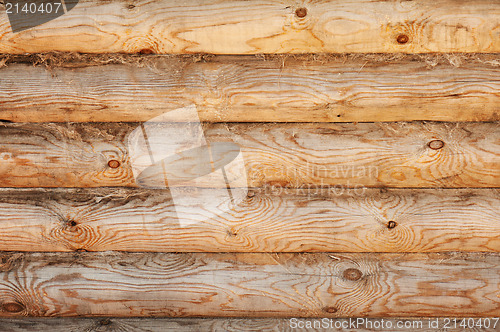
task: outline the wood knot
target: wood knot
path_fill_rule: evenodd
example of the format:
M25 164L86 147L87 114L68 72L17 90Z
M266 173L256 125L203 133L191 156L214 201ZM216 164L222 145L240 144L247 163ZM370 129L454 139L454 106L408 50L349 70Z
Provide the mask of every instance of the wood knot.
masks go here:
M397 43L401 44L405 44L409 42L409 39L408 35L404 34L399 34L396 38Z
M307 14L307 9L303 7L299 8L297 8L295 12L295 15L300 18L302 18L306 16Z
M337 308L329 306L325 307L323 309L324 312L330 313L332 314L337 312L338 310Z
M135 5L131 4L130 4L126 7L130 10L131 10L135 8Z
M3 311L13 313L17 313L21 312L25 309L23 305L17 302L6 302L8 303L4 303L2 306Z
M153 54L155 53L152 49L144 48L146 49L142 49L138 52L141 54Z
M391 221L388 222L387 227L390 229L392 229L396 227L397 225L397 223L396 222L391 220Z
M255 196L255 192L252 190L248 190L247 194L247 198L251 198Z
M83 252L87 252L89 251L83 248L80 248L78 249L73 250L76 252L80 252L78 253Z
M120 167L121 164L120 163L118 160L113 160L115 159L111 160L108 162L108 166L111 168L116 168Z
M78 225L76 221L72 220L64 220L63 223L65 226L70 227L74 227Z
M353 281L356 281L362 278L362 272L359 270L355 268L349 268L344 271L343 276L345 279Z
M429 148L434 150L438 150L444 147L444 142L441 140L433 140L429 142L428 145Z
M111 320L108 318L104 319L103 319L99 321L99 324L103 326L106 326L111 324Z

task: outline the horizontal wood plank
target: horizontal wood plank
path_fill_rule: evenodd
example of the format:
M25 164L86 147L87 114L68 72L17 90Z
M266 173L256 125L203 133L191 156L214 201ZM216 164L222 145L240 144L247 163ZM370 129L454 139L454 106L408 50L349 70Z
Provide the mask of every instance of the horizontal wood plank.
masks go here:
M412 318L408 319L374 318L363 318L358 322L357 318L345 319L337 318L323 319L305 318L298 320L278 318L183 318L28 318L16 319L0 318L0 324L5 332L20 332L49 330L53 332L95 332L106 331L149 332L153 331L158 332L166 331L193 332L205 331L214 332L226 331L237 332L321 332L332 331L332 327L337 331L363 332L380 331L382 325L385 332L399 332L404 329L422 332L435 332L439 328L450 326L445 331L454 332L460 332L465 331L458 326L462 322L462 318L457 319L457 328L453 327L455 321L451 318ZM471 326L466 330L471 332L480 331L494 332L498 323L494 326L496 319L485 318L472 321L465 319L465 326ZM489 328L476 327L479 322L489 324ZM335 328L336 324L339 328Z
M500 131L497 122L489 123L367 123L351 124L207 124L203 131L207 142L234 142L241 151L242 163L229 163L225 168L232 180L232 186L251 187L274 186L280 187L329 186L341 185L355 188L370 187L500 187ZM69 123L53 124L0 124L0 187L71 187L138 186L139 175L145 174L139 184L147 187L164 186L164 168L153 167L143 171L138 160L148 161L153 154L171 150L173 146L182 146L201 130L182 124L148 123L148 148L136 148L132 138L142 133L140 124L127 123L73 124ZM216 181L216 173L181 183L196 187L227 186ZM205 165L200 158L195 165L180 170L193 177L200 175L196 167ZM179 155L180 161L195 163L197 156Z
M167 191L139 189L111 188L86 190L74 189L0 189L0 251L109 251L190 252L313 252L324 251L347 252L412 252L469 251L500 252L500 217L497 212L500 202L500 193L497 189L395 190L370 189L359 191L340 189L270 191L253 190L245 200L226 210L218 206L212 208L206 205L188 205L172 200ZM196 189L215 202L223 199L225 190ZM186 189L185 196L193 196L192 192Z
M138 1L131 2L117 1L80 0L74 8L56 19L30 29L13 33L5 11L0 18L0 53L31 53L51 51L67 51L104 53L109 52L250 54L265 53L344 52L404 52L411 53L434 52L500 52L500 6L497 1L485 0L468 1L463 0L374 1L366 0L334 1L305 1L301 3L289 0L234 1L190 0L180 3L174 0Z
M221 56L200 58L186 57L137 57L112 55L107 59L76 60L70 56L63 57L60 64L58 55L54 55L48 67L26 63L11 63L0 70L0 119L17 122L140 122L152 120L156 117L178 108L194 105L202 122L363 122L424 120L447 121L491 121L500 119L500 55L450 56L454 66L439 56L409 56L393 59L377 55L361 56L343 56L249 57ZM95 65L107 61L123 62L126 64ZM43 57L29 62L49 61ZM187 121L181 117L177 117L176 121Z
M442 254L336 254L332 253L310 254L195 254L71 253L33 254L5 253L1 259L0 288L1 316L57 316L61 317L84 316L150 317L155 316L185 317L192 316L259 317L411 317L419 316L440 317L446 316L487 317L500 316L500 254L475 254L454 253Z

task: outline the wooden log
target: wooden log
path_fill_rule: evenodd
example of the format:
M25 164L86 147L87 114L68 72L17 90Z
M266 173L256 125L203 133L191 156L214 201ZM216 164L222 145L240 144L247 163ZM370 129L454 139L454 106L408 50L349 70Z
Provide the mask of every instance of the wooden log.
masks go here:
M329 186L341 185L355 188L370 187L500 187L499 123L398 123L312 124L206 124L204 134L208 142L234 142L241 150L244 163L228 165L227 173L235 176L234 186L249 187L274 186L280 187ZM137 186L130 159L131 149L130 142L131 132L142 132L138 123L68 124L4 124L0 126L0 187L72 187ZM171 148L170 143L182 146L184 138L191 139L191 133L185 125L154 123L147 130L154 135L148 138L149 145L162 152ZM160 180L165 187L163 169L152 167L141 183L154 186ZM227 186L215 181L215 174L193 179L191 186L199 187ZM151 151L134 150L134 160L149 159ZM197 169L185 168L183 172L197 176ZM181 160L192 162L191 157L181 156ZM246 177L236 177L239 172L245 173Z
M199 316L240 317L434 317L458 316L473 317L498 317L500 313L500 279L500 255L483 253L411 254L337 254L333 253L309 254L226 254L178 253L174 254L66 253L4 253L0 276L0 315L5 317L28 316L53 316L64 317L87 316L145 317L162 316L180 317Z
M498 55L448 56L455 66L437 56L410 56L394 59L382 56L311 56L255 58L251 57L220 56L202 59L189 57L131 57L114 55L107 59L87 57L85 61L66 56L60 62L56 55L49 62L46 57L33 59L29 62L48 61L49 68L20 63L8 65L0 70L0 119L17 122L137 122L149 121L169 111L191 105L196 106L201 122L367 122L429 120L444 121L492 121L500 119L500 72ZM124 62L126 64L96 65L106 61ZM176 121L186 121L182 116Z
M468 331L495 332L498 324L494 325L497 320L488 318L471 320L467 318L421 318L404 319L360 318L359 325L357 318L335 319L331 318L321 319L307 318L298 320L278 318L171 318L36 318L10 319L6 318L0 319L0 326L7 332L20 332L50 330L52 332L81 332L122 331L134 332L167 331L192 332L201 331L220 332L218 331L249 332L261 331L266 332L325 332L336 325L340 328L335 331L350 331L365 332L380 331L380 326L383 326L385 332L399 332L404 329L422 332L436 332L435 326L442 328L448 325L447 332L463 332L463 328L459 327L463 320ZM489 328L477 327L478 323L482 325L489 324ZM457 327L453 327L456 319Z
M139 189L100 188L87 190L75 189L0 189L0 251L110 251L187 252L317 252L321 251L350 252L436 252L460 250L469 251L500 252L500 218L497 212L500 199L500 192L496 189L472 190L468 189L390 190L367 189L361 192L343 189L319 190L252 191L248 198L228 210L219 209L211 210L206 206L178 204L171 199L167 191ZM226 190L197 189L218 202ZM185 196L193 196L190 191L186 190Z
M152 53L201 53L232 54L330 52L365 52L369 53L400 52L412 53L433 52L500 52L499 24L500 20L500 7L496 1L487 0L467 1L437 0L421 0L408 2L359 0L345 1L306 1L301 4L293 1L262 0L249 3L245 1L186 0L181 3L173 0L139 1L130 2L116 1L80 0L77 6L64 15L46 23L27 30L13 33L7 15L0 16L0 53L33 53L50 51Z

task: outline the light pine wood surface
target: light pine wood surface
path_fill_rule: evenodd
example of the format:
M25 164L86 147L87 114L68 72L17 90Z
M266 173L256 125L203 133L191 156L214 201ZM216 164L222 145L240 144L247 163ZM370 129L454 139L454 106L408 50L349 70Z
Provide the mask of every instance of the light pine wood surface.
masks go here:
M234 186L249 187L275 186L279 187L330 186L340 185L351 187L498 187L500 183L500 131L497 123L416 123L276 124L205 124L203 132L207 142L233 142L241 149L242 163L229 163L226 168ZM149 149L130 149L130 132L141 132L140 124L124 123L88 124L0 124L0 187L73 187L138 186L132 167L137 170L137 158L149 159ZM192 139L192 133L198 133L196 125L192 127L169 123L149 123L148 132L156 134L147 138L152 150L167 151L174 144L181 146ZM153 168L144 174L139 184L148 188L165 187L162 168ZM213 173L190 181L191 186L210 187L225 186ZM181 155L180 160L193 165L181 170L187 174L197 175L196 156ZM131 164L130 152L134 157Z
M367 189L355 190L336 188L316 190L250 190L247 198L229 209L221 208L222 204L211 210L205 205L186 205L172 200L168 191L139 189L110 188L102 189L0 189L0 251L110 251L189 252L315 252L324 251L347 252L437 252L458 250L467 251L498 252L500 248L500 217L497 213L500 197L498 189L390 190ZM224 200L225 190L189 188L185 190L185 195L195 197L194 191L217 202Z
M500 317L500 220L498 215L500 176L499 92L500 88L500 2L489 0L342 1L240 0L125 0L81 0L76 7L56 19L25 31L13 33L4 6L0 4L0 318L0 331L48 330L73 331L288 331L290 317L319 318L364 317L374 318L483 317ZM182 108L194 108L209 146L231 142L241 149L241 163L232 163L223 168L224 184L213 174L197 178L200 154L183 154L168 162L184 162L183 175L196 179L186 184L163 175L166 166L146 169L138 180L138 162L178 146L188 146L199 125L179 115ZM231 150L211 157L210 166L233 156ZM244 195L235 200L228 188L228 178ZM133 150L142 132L148 149ZM171 111L168 124L163 116Z
M172 0L138 1L117 1L81 0L72 10L54 20L24 31L13 33L7 16L3 10L0 19L0 53L13 53L17 54L53 51L92 52L99 53L115 52L138 53L199 53L232 54L342 52L390 53L395 52L417 53L436 52L500 52L500 6L497 1L485 0L468 1L463 0L373 1L367 0L325 1L258 0L254 1L212 0L189 0L180 2Z
M500 119L500 56L494 55L451 55L399 56L394 58L378 55L333 56L328 55L246 57L232 56L198 57L147 56L140 57L113 55L108 58L76 56L60 61L60 55L46 56L40 55L28 60L12 58L0 71L0 119L17 122L132 122L153 121L156 117L185 106L194 106L202 122L368 122L425 120L448 121L492 121ZM45 61L46 65L32 66L39 61ZM181 115L175 121L187 121ZM124 63L102 65L112 61Z
M132 253L116 253L4 253L1 258L0 289L1 316L9 317L30 316L57 316L61 317L86 316L147 317L160 316L276 317L441 317L446 316L484 317L499 316L500 279L500 257L497 253L385 254L349 254L327 253L305 254L267 253L260 254L236 253L219 254L199 253L174 254Z

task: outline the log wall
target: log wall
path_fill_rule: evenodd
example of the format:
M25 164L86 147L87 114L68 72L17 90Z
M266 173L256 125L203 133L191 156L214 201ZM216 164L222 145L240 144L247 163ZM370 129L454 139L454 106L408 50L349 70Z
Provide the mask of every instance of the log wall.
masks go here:
M335 1L226 1L198 0L108 1L84 0L60 17L30 29L13 33L7 14L0 13L0 331L323 331L321 327L292 328L291 317L310 322L327 317L336 323L348 319L424 322L418 331L435 331L430 322L438 319L442 330L445 318L493 319L500 316L500 124L500 4L495 0ZM151 147L173 142L184 147L201 132L208 145L222 142L235 144L241 153L244 177L232 178L242 168L232 163L223 168L224 184L213 174L199 177L197 167L184 167L182 175L195 180L151 186L149 182L165 174L165 169L151 168L145 177L137 178L137 160L153 158ZM149 148L139 153L132 146L140 128ZM484 327L472 326L471 331L496 331L500 324ZM194 109L196 121L177 112ZM245 194L233 198L228 183ZM231 205L218 204L230 193ZM380 330L361 325L356 331Z

